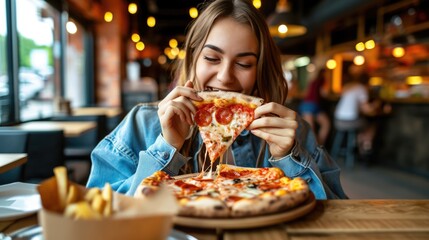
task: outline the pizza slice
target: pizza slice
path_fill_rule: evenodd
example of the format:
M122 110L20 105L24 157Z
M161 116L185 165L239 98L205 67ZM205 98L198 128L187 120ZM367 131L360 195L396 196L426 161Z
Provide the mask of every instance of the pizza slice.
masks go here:
M200 102L195 101L193 102L197 109L194 120L198 127L210 159L212 163L226 152L240 133L251 124L254 118L254 109L263 104L263 99L234 92L216 91L203 91L197 93L204 100Z

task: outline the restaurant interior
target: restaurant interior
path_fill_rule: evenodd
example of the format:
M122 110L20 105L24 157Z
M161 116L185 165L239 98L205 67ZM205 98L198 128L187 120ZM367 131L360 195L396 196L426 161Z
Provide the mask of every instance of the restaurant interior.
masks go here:
M298 222L287 227L274 221L277 225L243 231L238 227L225 227L234 231L193 228L188 225L175 227L175 239L195 239L178 236L184 232L199 239L294 239L309 237L320 239L370 239L377 238L426 239L429 235L429 149L426 144L429 133L429 0L251 0L266 19L272 36L281 53L282 66L289 90L286 106L300 114L300 106L305 99L311 84L323 68L324 82L319 89L323 94L320 106L326 111L329 127L323 145L342 169L341 176L342 185L350 200L350 207L339 202L317 202L315 220L314 225ZM54 169L59 166L66 166L69 179L85 187L91 167L91 151L113 130L136 104L157 102L167 95L176 82L172 74L177 60L185 58L183 47L189 25L199 14L204 1L198 0L0 0L0 213L5 202L1 188L18 182L37 185L54 176ZM335 124L335 111L347 83L358 75L367 77L366 85L371 100L381 104L377 112L364 116L372 123L369 151L360 151L356 129L341 129ZM13 218L0 217L0 239L32 223L39 221L32 210L32 215ZM357 213L342 212L350 221L340 224L336 216L327 210L360 206L360 199L369 207ZM407 208L408 212L392 212L388 209ZM323 126L316 121L314 131L320 131ZM364 219L377 214L384 216L380 219ZM319 219L316 216L325 212L329 214ZM325 221L334 222L330 227ZM365 215L366 209L373 214Z

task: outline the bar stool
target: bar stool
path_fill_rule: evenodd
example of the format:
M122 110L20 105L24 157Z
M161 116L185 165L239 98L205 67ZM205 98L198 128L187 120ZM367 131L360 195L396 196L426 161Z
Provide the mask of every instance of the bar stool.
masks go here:
M357 155L357 134L363 123L361 120L349 121L335 120L334 125L336 130L331 151L331 154L334 159L337 159L344 156L345 162L345 166L348 168L353 168Z

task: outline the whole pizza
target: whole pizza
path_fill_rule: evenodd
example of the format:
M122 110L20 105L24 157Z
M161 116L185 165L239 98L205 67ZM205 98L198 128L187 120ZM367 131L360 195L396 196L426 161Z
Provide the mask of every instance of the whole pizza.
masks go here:
M218 218L228 218L247 217L280 212L285 211L299 205L308 199L310 193L308 185L306 181L298 177L293 179L285 176L281 169L277 168L247 168L224 164L219 164L213 176L207 174L184 177L173 177L162 171L158 171L149 177L143 180L135 192L135 197L144 198L154 193L163 184L169 186L178 200L180 216L195 217Z

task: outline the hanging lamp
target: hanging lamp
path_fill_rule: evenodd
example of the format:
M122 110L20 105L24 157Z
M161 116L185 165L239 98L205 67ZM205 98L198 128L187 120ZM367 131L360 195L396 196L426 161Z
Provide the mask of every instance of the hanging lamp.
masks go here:
M303 35L307 32L307 28L302 24L300 18L292 13L290 10L290 7L287 0L279 0L277 4L275 13L274 13L268 17L267 22L269 26L270 34L274 37L278 37L282 38L298 36Z

